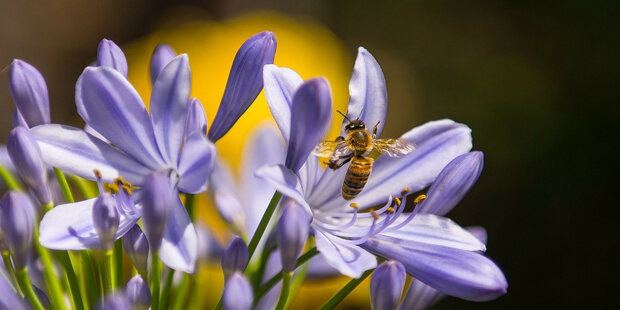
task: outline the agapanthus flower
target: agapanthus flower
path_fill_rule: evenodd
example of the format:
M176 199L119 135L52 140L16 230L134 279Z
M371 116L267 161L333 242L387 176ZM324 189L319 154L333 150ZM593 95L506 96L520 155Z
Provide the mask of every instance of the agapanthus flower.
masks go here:
M467 153L472 147L471 130L465 125L449 120L429 122L406 133L400 138L414 142L418 147L415 151L398 158L383 156L377 159L365 188L352 203L343 199L340 192L346 168L334 171L321 169L317 157L310 153L326 128L322 120L325 111L331 109L331 102L322 99L329 90L322 89L323 94L305 94L314 96L313 100L301 100L299 93L303 86L301 78L290 69L267 66L264 71L266 96L275 119L289 145L286 164L261 168L257 174L271 183L280 192L305 207L313 218L311 225L318 249L327 262L343 274L358 278L364 271L376 267L376 255L402 262L408 273L441 290L448 294L471 300L486 300L495 298L505 292L506 282L499 268L491 261L477 252L486 250L484 244L450 219L426 213L403 214L407 194L423 190L435 180L446 165L458 156ZM350 120L359 119L368 124L378 124L377 136L381 133L387 110L387 96L382 71L375 59L365 49L360 48L349 87L351 96L347 116ZM373 208L378 205L383 206L371 212L358 212ZM316 107L296 107L301 102Z
M54 124L37 126L31 130L39 143L45 162L66 172L88 179L96 179L92 170L97 169L101 174L102 181L108 183L119 177L123 178L134 186L141 186L146 176L154 172L162 172L169 176L179 192L198 193L206 188L208 176L213 166L215 151L214 147L199 129L187 128L190 87L190 70L187 55L180 55L171 60L158 76L154 84L150 104L150 114L136 91L122 74L110 67L87 67L76 83L76 103L79 113L89 126L104 137L110 144L80 129ZM93 199L60 206L47 213L42 223L41 233L43 246L54 249L83 249L97 236L88 213L92 214ZM171 211L162 246L161 259L168 267L191 272L196 258L196 233L185 209L178 197ZM119 238L140 218L140 205L136 217L122 217L115 239Z

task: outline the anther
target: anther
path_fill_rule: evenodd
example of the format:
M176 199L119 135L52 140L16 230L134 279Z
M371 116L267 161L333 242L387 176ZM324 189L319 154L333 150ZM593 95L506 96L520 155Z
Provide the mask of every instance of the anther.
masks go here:
M113 194L119 193L119 186L115 183L111 183L113 184L108 184L108 187Z
M397 206L400 206L401 204L401 200L397 197L395 197L393 198Z
M411 191L409 187L404 188L401 192L401 196L404 196Z
M351 203L350 206L351 207L357 210L358 208L359 210L359 208L358 204L354 203Z
M97 180L102 180L102 174L100 170L96 169L94 169L93 172Z
M426 195L422 194L420 195L414 200L414 204L417 205L423 201L427 199Z
M394 208L393 207L390 207L385 211L389 213L394 213Z
M374 210L370 210L371 215L376 219L374 220L379 220L380 217L379 216Z

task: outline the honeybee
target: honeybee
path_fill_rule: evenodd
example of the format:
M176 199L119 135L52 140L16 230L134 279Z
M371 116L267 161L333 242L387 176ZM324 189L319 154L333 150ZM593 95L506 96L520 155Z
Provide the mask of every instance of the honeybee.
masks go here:
M351 200L358 196L363 189L370 175L374 161L374 159L368 156L371 152L374 149L391 157L398 157L412 152L415 148L415 144L410 141L399 138L395 139L376 139L376 135L380 121L374 127L372 134L368 131L364 122L358 118L352 121L339 111L337 111L349 121L344 129L346 137L340 136L333 141L323 141L318 144L313 151L314 154L321 157L330 157L329 161L325 162L331 170L336 170L351 161L345 177L342 188L342 195L345 200Z

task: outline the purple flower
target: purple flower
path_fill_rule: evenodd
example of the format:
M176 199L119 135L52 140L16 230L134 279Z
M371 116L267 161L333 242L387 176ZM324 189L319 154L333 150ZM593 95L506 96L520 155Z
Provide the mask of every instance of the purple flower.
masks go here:
M215 142L225 135L239 118L249 107L259 94L263 87L262 70L264 65L273 63L277 46L275 35L271 32L265 31L251 36L242 46L237 53L233 62L223 97L208 134L210 140Z
M17 107L17 119L22 119L30 128L41 124L50 124L49 100L47 88L45 81L37 69L22 60L14 59L9 71L9 87L11 95Z
M139 225L135 224L123 237L123 247L125 252L135 266L139 273L146 274L147 270L148 263L149 245L146 236L143 232Z
M312 135L322 136L322 124L317 124L312 131L302 123L290 121L296 118L295 99L296 85L300 85L301 78L290 70L271 65L265 67L265 92L274 118L289 144L306 140L311 145L288 150L301 152L287 155L304 161L299 171L292 170L296 165L263 167L256 174L270 182L280 192L302 205L313 218L311 225L318 249L328 264L350 277L359 277L363 272L376 266L376 260L373 254L401 262L412 276L426 279L426 283L452 295L467 299L482 300L495 298L505 292L506 283L502 273L493 262L478 252L486 250L484 244L451 220L431 214L403 214L407 193L420 191L433 183L445 166L458 156L467 153L472 147L471 131L467 126L448 120L429 122L406 133L400 138L417 143L417 150L398 158L383 156L376 160L372 173L365 188L352 204L343 199L340 192L346 169L324 170L318 165L318 158L310 153L316 143ZM350 85L349 115L353 119L361 118L366 124L379 124L379 133L384 122L386 108L385 82L380 68L372 56L365 49L360 48ZM301 119L319 123L320 114L305 114ZM357 212L379 205L384 207L366 213ZM438 191L452 196L464 190ZM436 266L437 258L445 261L440 270ZM443 202L454 201L451 196L435 200ZM458 171L478 171L472 167ZM472 179L468 176L461 176L462 181ZM319 99L313 104L324 105ZM456 182L447 183L452 186L460 183ZM434 210L439 207L423 207ZM402 197L403 202L394 197Z
M252 287L248 281L243 275L242 273L236 272L228 278L225 282L222 300L223 309L228 310L247 310L251 309L253 297Z
M79 113L89 126L104 137L107 141L102 140L82 130L57 124L39 126L31 130L39 143L45 163L84 178L93 179L92 169L98 169L101 173L103 182L109 182L121 176L135 186L142 186L146 177L152 173L165 173L180 192L198 193L206 189L208 177L214 165L215 148L199 129L186 133L190 90L190 71L187 55L180 55L171 60L161 71L153 85L149 114L138 94L121 73L108 67L87 67L76 83L76 102ZM187 212L179 199L175 199L164 235L160 259L169 267L189 272L193 271L196 255L196 234ZM55 217L54 225L49 225L47 230L41 229L41 235L53 235L44 246L51 248L79 249L84 247L82 239L93 235L92 219L88 219L82 211L85 206L92 208L92 200L86 201L55 208L47 215ZM136 218L121 218L120 226L127 225L123 221L135 223ZM140 199L135 199L135 203L140 203Z
M406 275L404 266L399 261L386 261L377 267L372 276L370 284L370 292L372 307L373 309L382 310L396 309L402 293L405 283Z
M225 249L221 259L221 264L223 272L226 278L230 277L233 273L238 272L243 273L248 264L249 260L249 251L247 246L241 237L235 236L229 243Z
M124 295L126 300L132 305L134 309L139 310L146 310L150 308L151 302L151 293L149 288L147 284L144 280L141 275L136 275L130 279L126 285Z

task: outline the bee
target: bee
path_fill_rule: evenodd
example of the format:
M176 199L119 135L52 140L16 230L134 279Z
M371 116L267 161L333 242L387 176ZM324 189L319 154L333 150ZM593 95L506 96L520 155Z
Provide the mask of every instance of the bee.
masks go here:
M333 141L323 141L318 144L313 151L314 154L321 157L330 157L329 161L324 163L332 170L337 170L349 162L351 162L345 177L342 188L342 195L345 200L352 200L360 194L366 184L371 172L374 161L369 155L374 148L380 153L384 153L391 157L398 157L412 152L415 148L415 144L410 141L399 138L395 139L375 139L380 121L375 126L371 134L362 120L358 119L352 121L339 111L338 112L345 117L348 122L344 129L346 137L340 136Z

